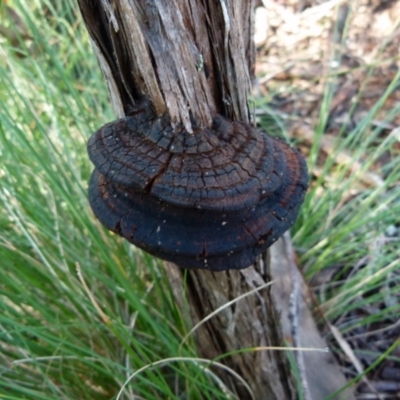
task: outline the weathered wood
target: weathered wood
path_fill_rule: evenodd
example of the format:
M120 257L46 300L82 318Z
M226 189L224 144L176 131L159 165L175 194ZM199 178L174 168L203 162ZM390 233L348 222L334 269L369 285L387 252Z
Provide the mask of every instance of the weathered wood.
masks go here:
M182 121L187 130L191 130L190 112L197 123L210 127L214 113L218 113L233 119L249 122L251 117L247 104L247 96L251 89L251 74L254 63L254 48L252 40L252 1L232 0L228 1L200 0L195 1L181 0L164 1L160 0L146 1L110 0L78 0L87 27L94 43L94 48L112 96L120 98L121 102L114 102L117 114L121 117L143 94L150 97L156 110L160 115L167 110L173 121Z
M219 312L197 330L195 335L199 353L204 357L212 359L230 351L259 347L283 345L280 323L280 317L276 311L270 288L266 287L257 292L243 298ZM215 310L232 300L271 281L268 252L259 258L257 264L243 270L237 271L214 272L203 270L187 270L187 280L184 283L182 271L170 263L164 263L177 303L181 310L185 310L188 303L191 324L197 324ZM296 399L291 372L288 365L285 352L281 351L254 351L242 353L220 360L241 375L252 389L254 399ZM231 381L229 387L235 391L240 399L251 399L250 395L240 382ZM182 287L185 287L188 301L182 297ZM230 378L226 376L225 383Z
M253 2L240 0L135 0L78 0L87 27L91 36L94 48L107 83L114 108L119 117L123 116L145 96L149 97L160 116L167 110L173 122L182 123L188 131L192 131L192 121L209 128L213 117L217 112L233 120L253 123L252 114L248 107L248 100L254 63L254 49L252 38ZM218 313L196 331L196 337L200 354L211 359L225 353L245 348L283 345L280 324L269 289L262 289ZM201 270L188 270L186 284L192 323L196 323L227 302L269 281L270 275L265 254L257 264L241 271L213 272ZM255 399L297 399L291 372L284 351L253 351L228 357L222 360L244 378L251 388ZM165 263L167 274L175 294L177 303L184 309L184 302L182 298L183 271L174 265ZM251 398L241 384L234 380L228 381L225 375L224 380L240 399Z

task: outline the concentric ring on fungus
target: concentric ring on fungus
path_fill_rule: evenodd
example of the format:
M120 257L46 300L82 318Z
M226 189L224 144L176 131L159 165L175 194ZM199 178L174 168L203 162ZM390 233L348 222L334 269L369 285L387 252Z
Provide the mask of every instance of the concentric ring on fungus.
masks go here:
M301 154L283 141L269 136L244 123L230 121L219 115L215 117L212 128L196 128L192 135L179 126L174 129L168 116L156 117L151 108L147 107L136 111L130 116L105 125L92 135L88 144L89 156L96 167L89 182L89 200L94 213L104 226L151 254L173 262L184 268L204 268L212 270L242 269L250 266L261 252L273 244L294 222L307 189L307 172L305 162Z

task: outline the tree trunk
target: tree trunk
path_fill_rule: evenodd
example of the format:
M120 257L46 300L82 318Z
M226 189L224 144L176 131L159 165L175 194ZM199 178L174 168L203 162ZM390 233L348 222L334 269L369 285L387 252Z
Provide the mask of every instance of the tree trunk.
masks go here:
M108 86L112 103L118 117L124 116L145 96L150 99L158 115L168 113L175 124L182 123L190 133L193 129L193 120L199 126L210 127L215 113L247 123L255 123L248 105L255 54L253 43L253 2L240 0L78 0L96 54ZM200 356L212 359L231 351L266 346L283 346L280 322L269 287L264 288L225 308L197 329L195 335ZM191 323L195 324L226 303L270 281L268 254L264 254L257 263L246 269L215 272L204 270L188 270L184 284L184 270L165 261L166 272L178 303L184 311L182 288L186 284L189 301ZM242 376L252 390L255 399L297 399L294 383L285 352L281 351L248 351L225 358L221 361ZM246 388L236 380L223 375L222 379L240 399L251 398Z

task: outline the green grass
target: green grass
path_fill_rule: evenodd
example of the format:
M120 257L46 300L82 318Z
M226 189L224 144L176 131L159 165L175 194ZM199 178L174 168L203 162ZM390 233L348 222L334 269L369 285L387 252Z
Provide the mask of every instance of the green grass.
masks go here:
M186 331L158 263L102 228L93 217L88 204L86 190L91 168L86 151L86 141L92 131L113 118L102 77L91 51L87 35L73 2L58 3L59 10L53 9L52 2L13 2L31 39L21 39L17 46L5 39L1 39L0 88L0 260L0 398L55 399L113 399L131 373L146 364L177 355L179 345ZM147 399L178 398L172 388L193 398L226 398L204 371L202 364L191 360L146 370L135 378L135 392ZM104 316L100 314L78 277L77 266L81 269L86 284ZM196 354L188 342L181 352L181 357L192 357ZM11 31L15 28L3 18L5 26Z
M86 142L92 131L113 118L104 83L74 1L14 0L6 3L22 18L20 24L11 21L3 4L0 22L9 34L0 38L0 399L115 399L122 386L133 372L151 363L174 357L184 357L185 361L168 362L144 370L136 376L121 398L133 398L133 393L146 399L177 399L184 394L189 399L223 399L227 397L212 375L206 374L190 339L180 350L180 344L187 331L158 261L144 254L100 226L91 213L86 194L88 177L92 168L86 153ZM385 298L395 299L392 306L375 316L375 322L399 318L399 245L384 235L389 226L400 225L400 157L385 167L383 185L367 188L349 197L365 171L386 151L393 152L392 147L400 134L385 136L372 123L375 114L382 105L380 101L353 131L339 137L318 178L313 182L294 230L294 241L309 279L331 265L341 265L341 272L320 294L321 306L332 323L343 314L367 305L382 304ZM355 160L362 160L362 169L354 173L349 165L335 162L343 148L350 152ZM315 135L323 135L331 96L328 87ZM368 316L337 326L350 335L354 328L370 325L372 316ZM311 150L309 166L311 170L316 166L320 149L317 141ZM387 123L400 112L399 107L387 115ZM398 76L386 93L393 91L399 84ZM82 271L83 280L78 276L77 267ZM366 260L360 267L354 268L361 260Z

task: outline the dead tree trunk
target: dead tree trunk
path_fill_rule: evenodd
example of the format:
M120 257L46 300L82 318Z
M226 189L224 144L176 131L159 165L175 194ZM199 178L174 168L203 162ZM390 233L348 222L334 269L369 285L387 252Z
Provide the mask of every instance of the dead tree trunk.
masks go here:
M78 0L93 46L106 80L115 112L121 118L144 96L150 99L158 115L168 113L173 123L182 123L188 132L192 131L192 121L201 126L209 127L216 113L247 123L254 123L248 104L255 54L252 40L253 2L240 0ZM279 318L269 288L253 294L224 309L197 330L196 338L200 355L212 359L225 353L240 349L264 346L282 346L282 337ZM268 258L266 253L256 264L246 269L220 272L212 272L205 270L188 270L186 286L189 297L190 315L193 325L222 305L239 296L270 281ZM251 388L255 399L293 399L297 397L285 352L279 351L252 351L228 357L222 360L244 378ZM179 304L183 306L181 291L183 284L183 270L170 263L165 263L167 274ZM239 382L226 382L241 399L251 398Z

